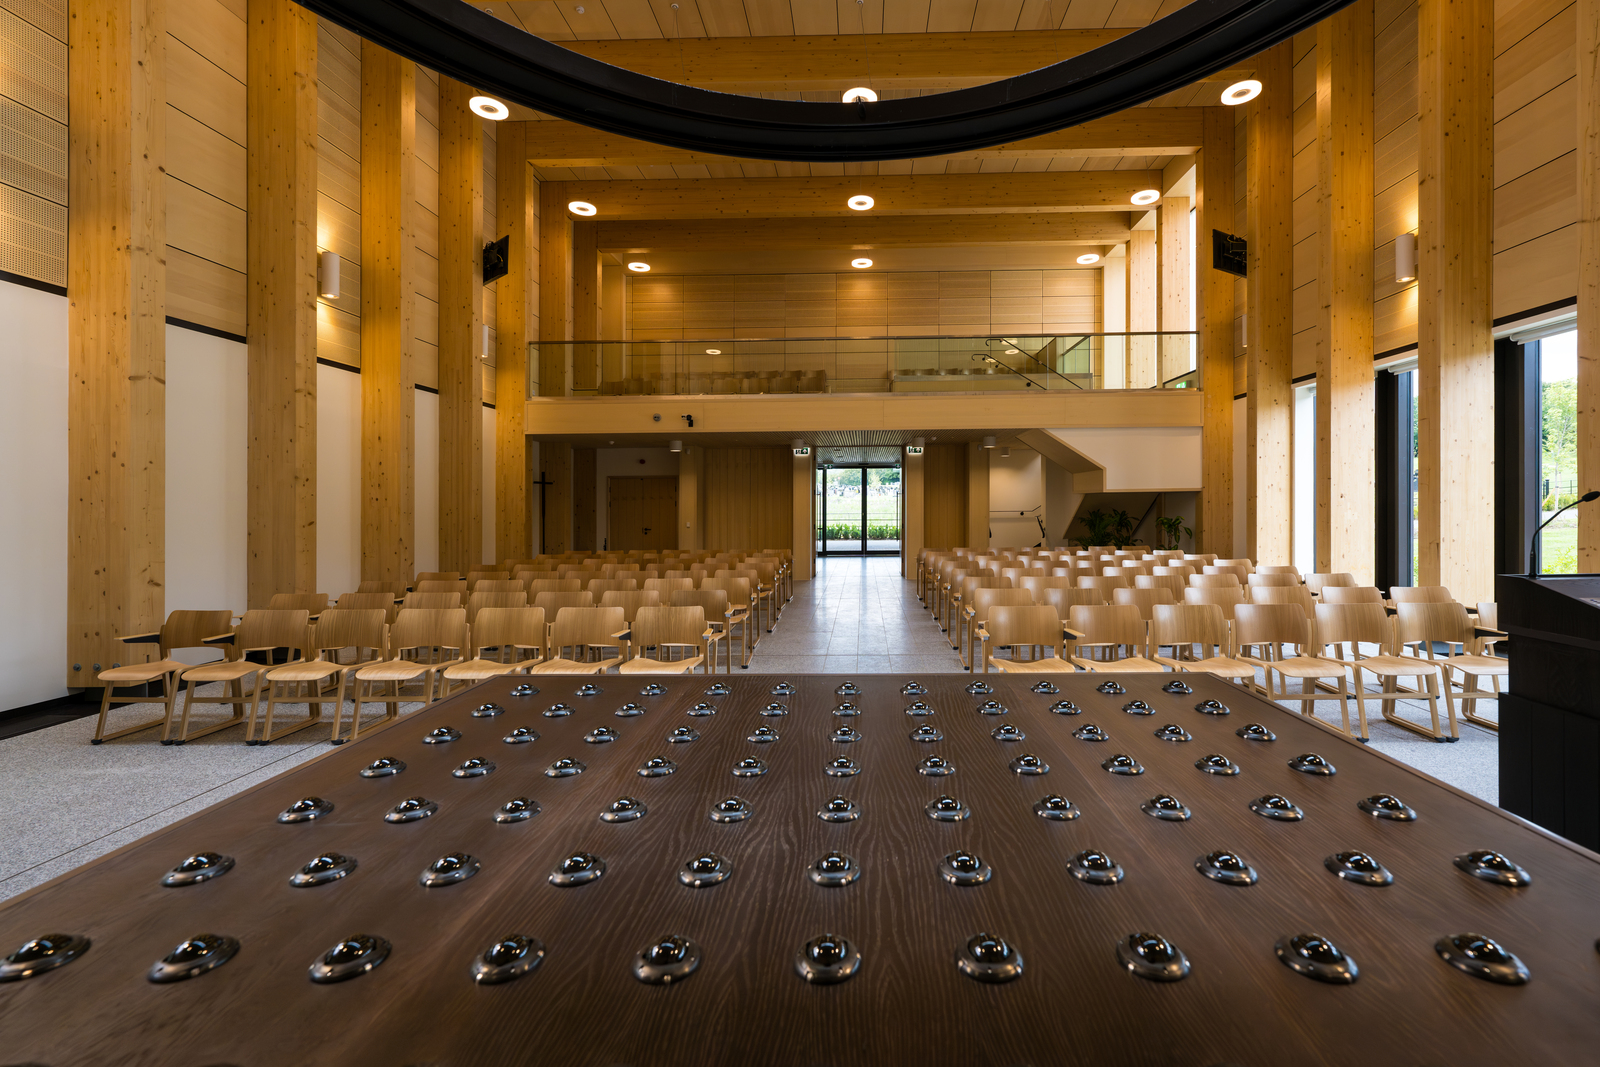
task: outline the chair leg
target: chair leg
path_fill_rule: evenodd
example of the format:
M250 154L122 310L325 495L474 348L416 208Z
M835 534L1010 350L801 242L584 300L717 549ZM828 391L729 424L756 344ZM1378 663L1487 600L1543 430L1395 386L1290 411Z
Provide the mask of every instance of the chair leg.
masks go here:
M1364 685L1360 669L1352 667L1354 689L1359 728L1358 739L1364 743L1369 741L1368 725L1365 704Z

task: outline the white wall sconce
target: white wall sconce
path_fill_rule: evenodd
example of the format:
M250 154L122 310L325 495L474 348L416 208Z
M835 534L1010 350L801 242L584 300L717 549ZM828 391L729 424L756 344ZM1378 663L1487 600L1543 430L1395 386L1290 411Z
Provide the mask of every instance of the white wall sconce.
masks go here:
M332 251L324 251L319 254L318 275L318 292L321 297L331 300L337 300L340 295L340 255Z
M1416 234L1408 232L1396 236L1394 244L1394 263L1395 281L1400 282L1416 281L1417 272Z

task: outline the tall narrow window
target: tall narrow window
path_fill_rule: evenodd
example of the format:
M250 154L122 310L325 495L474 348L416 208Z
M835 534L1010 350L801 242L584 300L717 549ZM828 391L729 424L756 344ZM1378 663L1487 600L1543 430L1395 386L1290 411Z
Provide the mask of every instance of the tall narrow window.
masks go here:
M1539 522L1543 522L1556 511L1577 499L1580 494L1576 479L1576 383L1577 333L1573 331L1545 337L1527 347L1536 348L1540 383L1539 410ZM1568 574L1576 572L1577 511L1573 509L1554 521L1539 536L1538 554L1541 574Z
M1296 387L1293 424L1293 502L1292 523L1293 545L1292 562L1303 574L1316 572L1316 409L1317 400L1315 383Z

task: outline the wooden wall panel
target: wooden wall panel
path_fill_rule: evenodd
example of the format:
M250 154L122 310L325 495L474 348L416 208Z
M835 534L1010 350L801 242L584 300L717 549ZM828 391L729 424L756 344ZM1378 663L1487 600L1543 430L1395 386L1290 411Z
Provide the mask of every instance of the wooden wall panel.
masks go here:
M1373 137L1374 347L1381 354L1416 344L1416 282L1396 283L1393 277L1393 243L1396 235L1417 230L1418 41L1416 0L1380 0L1374 15L1374 100Z
M1319 184L1320 145L1318 111L1320 97L1318 73L1321 54L1317 41L1317 30L1300 35L1310 39L1294 66L1293 163L1293 243L1292 280L1294 292L1292 318L1293 341L1290 364L1291 379L1315 372L1317 347L1322 334L1321 297L1318 282L1324 244L1321 233L1323 200Z
M539 340L556 342L572 340L572 263L573 241L572 218L566 208L567 200L564 183L544 182L540 184L539 278ZM570 394L572 379L571 353L555 347L542 351L537 380L538 396L564 396Z
M1234 203L1234 120L1229 108L1213 107L1207 110L1204 143L1196 164L1196 231L1199 243L1196 271L1196 318L1204 413L1202 425L1202 490L1197 508L1196 541L1203 551L1234 558L1233 454L1234 338L1234 277L1210 266L1210 235L1213 230L1231 232Z
M1582 0L1577 9L1576 55L1582 57L1577 67L1577 98L1576 133L1585 164L1579 179L1576 232L1578 350L1581 355L1577 370L1577 478L1580 485L1593 486L1600 471L1600 370L1593 355L1600 350L1600 177L1596 173L1596 162L1600 160L1600 1ZM1600 568L1600 519L1591 508L1578 508L1577 571L1589 574Z
M359 39L330 22L319 20L317 46L317 250L335 252L341 259L340 297L331 300L318 295L317 357L360 368L361 278L361 67Z
M494 284L497 329L495 339L496 466L495 471L496 548L499 558L521 558L529 555L534 541L533 518L527 474L528 456L525 420L529 375L528 343L539 336L539 231L540 189L523 150L526 123L505 123L497 130L496 191L498 225L508 238L508 274Z
M411 351L413 380L436 389L439 382L438 355L440 227L439 210L439 76L421 65L416 67L414 185L413 194L415 203L410 281L414 298L414 337L417 343Z
M946 550L957 547L970 547L965 544L968 534L968 499L969 479L967 463L968 455L965 444L944 444L932 443L927 445L922 461L923 487L923 547L932 550Z
M704 516L705 548L715 549L793 548L793 457L787 448L704 448Z
M439 494L438 539L440 568L464 572L483 561L483 376L481 363L483 290L481 253L484 243L483 120L471 111L468 103L475 90L450 78L439 78L441 190L439 201L441 256L438 265L439 297Z

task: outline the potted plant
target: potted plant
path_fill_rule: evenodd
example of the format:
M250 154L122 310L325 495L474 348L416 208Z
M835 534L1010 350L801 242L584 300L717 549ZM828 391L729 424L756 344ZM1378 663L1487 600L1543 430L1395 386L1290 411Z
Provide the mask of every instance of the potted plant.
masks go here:
M1177 549L1181 547L1181 538L1186 537L1192 538L1193 530L1184 524L1184 517L1180 515L1158 518L1156 522L1160 535L1160 549Z

